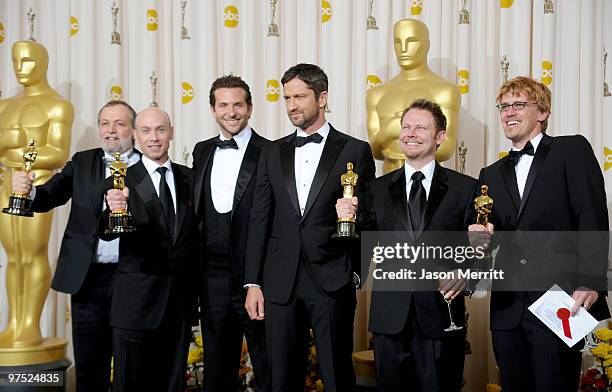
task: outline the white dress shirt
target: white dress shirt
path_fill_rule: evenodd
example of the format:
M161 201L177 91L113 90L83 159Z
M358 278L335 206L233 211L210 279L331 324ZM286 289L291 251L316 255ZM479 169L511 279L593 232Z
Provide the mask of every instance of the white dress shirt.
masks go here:
M310 190L313 181L330 129L329 123L325 121L325 124L315 132L321 135L324 139L319 143L308 143L301 147L295 147L295 175L296 185L301 214L303 215ZM297 136L304 137L309 136L302 130L297 128Z
M404 166L406 181L406 188L407 202L409 197L411 188L413 182L411 178L413 174L417 171L423 172L424 177L421 181L426 193L426 198L428 201L432 180L435 168L435 160L432 160L424 166L419 170L415 169L409 165L407 160Z
M99 239L97 251L97 263L114 263L118 262L119 256L119 238L110 241L106 241ZM131 149L121 155L121 160L127 163L129 167L136 163L140 160L140 155L135 152ZM105 170L104 177L107 178L111 176L109 164L116 160L110 153L105 153L103 158L105 162ZM102 210L106 209L106 203L104 200Z
M232 210L236 184L243 158L252 134L252 129L248 126L239 133L233 137L238 146L238 149L227 148L223 150L216 146L211 171L211 196L215 210L221 214L226 213ZM228 140L222 133L218 136L220 140Z
M170 158L164 164L160 165L143 155L142 157L142 161L151 179L157 194L159 197L159 192L161 177L160 173L156 169L160 167L165 167L168 169L165 173L166 182L168 185L173 201L174 208L175 212L177 211L175 183Z
M534 150L534 155L523 154L519 157L519 161L515 166L515 170L517 182L520 198L522 199L525 186L530 167L533 161L535 153L540 142L544 134L540 133L530 140ZM518 150L513 147L512 150Z

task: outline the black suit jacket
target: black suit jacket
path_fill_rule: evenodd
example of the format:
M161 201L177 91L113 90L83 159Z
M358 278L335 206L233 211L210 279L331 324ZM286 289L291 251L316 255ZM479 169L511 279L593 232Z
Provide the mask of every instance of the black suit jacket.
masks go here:
M231 259L233 270L235 293L243 293L244 266L248 229L248 225L253 199L257 169L261 148L268 140L253 131L243 158L236 183L231 214L231 235L230 239L231 249ZM200 255L205 258L206 218L206 212L204 206L205 193L211 191L204 188L205 176L208 166L212 164L218 136L196 144L193 153L193 169L195 173L195 180L194 197L196 214L198 218L198 228L200 232ZM203 265L206 266L206 260L203 260Z
M604 292L607 263L607 248L608 215L603 176L590 144L583 136L570 136L552 137L544 135L536 151L527 179L522 200L519 195L514 165L508 156L481 170L480 182L489 186L489 195L494 201L490 220L495 226L496 233L501 232L499 252L495 264L512 272L510 283L513 287L506 287L504 291L494 289L491 298L491 329L512 329L520 322L525 306L528 306L553 284L557 283L569 293L581 285ZM610 317L604 295L597 302L590 310L596 318L603 319ZM601 235L579 235L579 231L601 231ZM575 232L567 236L560 234L557 238L550 232ZM522 290L530 290L535 292L525 294Z
M36 194L32 204L33 212L46 212L73 199L68 221L62 241L57 265L51 287L58 291L73 294L77 293L82 285L91 263L95 261L98 241L97 224L101 212L103 200L104 174L104 151L100 148L75 153L66 164L61 172L57 173L46 183L36 187Z
M377 290L376 280L372 291L369 327L371 332L385 334L396 334L401 332L404 327L413 302L417 321L423 334L428 337L439 338L444 334L444 330L450 323L447 305L438 291L387 291ZM473 199L477 181L470 177L442 167L436 163L429 193L422 231L467 232L467 226L474 221ZM369 187L364 202L368 211L368 222L373 221L373 225L368 224L370 230L410 232L411 226L407 203L405 169L402 167L373 181ZM458 296L452 302L453 321L459 325L464 325L464 297ZM420 243L420 236L415 236L416 243Z
M172 236L166 228L160 202L151 179L142 161L129 168L124 182L130 191L128 209L132 215L136 232L121 234L119 254L120 258L114 277L110 320L113 327L138 330L153 330L159 326L166 312L175 312L178 306L184 317L188 319L194 314L198 269L196 222L193 203L193 175L190 169L184 166L172 163L172 170L174 177L177 201L175 232ZM109 214L106 208L104 218Z
M347 285L352 280L352 272L359 272L359 244L330 239L336 228L337 216L335 206L337 199L342 197L341 175L347 171L346 164L351 161L359 177L356 188L357 197L363 192L365 184L374 178L375 167L370 147L367 143L339 132L331 127L312 183L303 214L300 213L295 176L295 132L263 147L259 163L253 207L250 218L245 271L245 283L256 283L262 286L266 300L278 303L287 303L292 292L299 263L302 257L316 283L326 292L334 292Z

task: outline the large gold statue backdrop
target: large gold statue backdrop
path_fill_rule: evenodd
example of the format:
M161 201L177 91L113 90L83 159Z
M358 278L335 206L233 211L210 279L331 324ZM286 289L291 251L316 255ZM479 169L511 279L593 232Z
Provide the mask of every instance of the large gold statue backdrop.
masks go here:
M460 103L460 94L456 85L449 82L430 70L427 63L427 56L430 45L428 28L423 22L413 19L402 19L395 23L393 31L395 53L401 69L400 73L385 84L372 88L368 93L366 99L367 122L368 134L374 157L379 160L384 160L383 171L387 173L402 166L405 157L399 146L398 140L401 127L400 119L402 113L414 100L422 98L434 101L440 106L447 119L446 139L439 148L436 154L436 161L446 161L452 156L456 145Z
M7 207L11 189L11 177L13 172L22 170L28 140L35 139L37 156L32 166L31 175L35 176L34 185L45 183L56 169L62 168L68 157L74 113L73 106L50 87L47 80L48 54L44 46L32 41L20 41L13 44L12 59L15 76L24 89L14 96L0 101L0 161L5 167L4 180L0 190L0 206ZM7 326L0 334L0 348L15 347L13 348L39 346L43 341L39 324L42 310L49 290L51 274L48 259L48 244L52 220L52 212L36 214L31 218L0 214L0 240L8 258L6 273L6 287L9 309Z

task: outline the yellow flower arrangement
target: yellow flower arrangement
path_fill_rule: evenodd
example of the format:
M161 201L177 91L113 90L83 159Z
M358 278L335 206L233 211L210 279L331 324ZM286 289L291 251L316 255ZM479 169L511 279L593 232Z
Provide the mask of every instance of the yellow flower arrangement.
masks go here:
M586 371L581 378L580 383L580 390L592 392L609 392L610 380L612 377L612 345L610 344L612 340L612 330L605 328L601 328L594 331L593 335L598 342L598 344L590 350L595 360L595 366ZM596 366L599 362L600 366Z
M602 359L607 359L612 358L612 346L609 345L611 344L605 343L599 343L597 346L591 349L591 353L596 357Z
M190 348L188 355L188 364L192 365L203 361L203 352L202 348L198 347L194 348Z
M612 330L611 330L607 328L599 328L593 332L596 338L601 341L608 341L612 339Z

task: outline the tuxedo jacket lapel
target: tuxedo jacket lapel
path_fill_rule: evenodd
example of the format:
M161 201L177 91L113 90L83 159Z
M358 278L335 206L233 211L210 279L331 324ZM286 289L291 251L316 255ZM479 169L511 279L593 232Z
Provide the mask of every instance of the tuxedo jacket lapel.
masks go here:
M515 167L512 160L507 157L505 157L503 162L501 166L501 172L504 183L508 192L511 197L512 202L517 214L521 203L520 198L516 176Z
M334 165L340 152L346 143L346 139L340 133L330 126L330 130L321 155L308 196L302 220L305 218L311 209L328 176ZM338 186L340 189L340 182L338 178Z
M175 225L175 230L173 234L173 241L175 243L181 233L185 216L190 200L188 179L183 174L179 167L173 163L172 163L176 194L177 199L176 203L177 207Z
M432 217L446 194L448 190L447 180L447 176L437 162L436 163L432 180L431 185L424 218L419 234L425 229L427 228Z
M212 160L213 153L217 145L213 142L209 142L211 143L204 145L201 152L201 158L204 163L200 171L199 170L195 179L194 190L194 198L195 208L196 212L199 212L200 203L203 191L204 177L208 167Z
M239 172L235 188L232 210L232 217L233 217L245 191L257 167L259 158L259 154L262 144L259 136L253 131L252 135L244 155Z
M395 175L392 179L389 185L388 190L395 212L402 226L403 230L411 232L414 241L414 235L410 229L410 219L407 208L407 202L406 185L405 172L403 169L397 171Z
M92 169L91 174L93 182L95 189L90 190L91 201L91 205L96 206L98 213L100 213L102 205L104 198L100 199L100 195L105 195L105 172L106 164L104 161L104 151L99 148L93 159L91 167Z
M163 220L163 213L161 207L161 203L155 189L152 181L142 161L141 161L129 168L133 174L134 188L143 202L145 211L148 216L147 218L153 221L158 227L161 232L167 233L165 222Z
M295 132L294 135L280 144L280 156L281 164L285 185L294 208L297 214L301 216L297 192L295 174L295 147L294 142L296 134Z
M532 188L539 172L542 167L544 162L547 155L550 150L550 145L553 139L547 135L543 135L543 137L540 142L529 170L528 175L522 197L519 210L517 217L517 222L520 217L524 209L524 207L527 201Z

